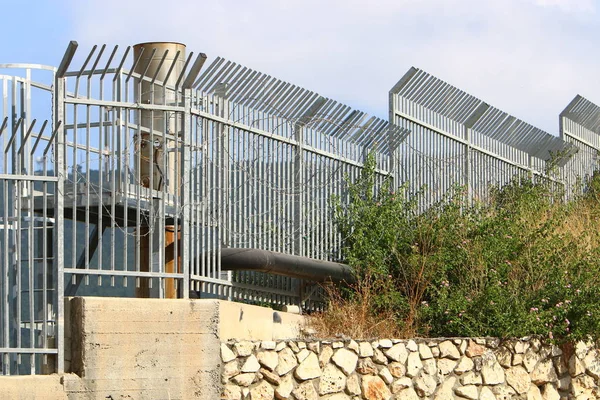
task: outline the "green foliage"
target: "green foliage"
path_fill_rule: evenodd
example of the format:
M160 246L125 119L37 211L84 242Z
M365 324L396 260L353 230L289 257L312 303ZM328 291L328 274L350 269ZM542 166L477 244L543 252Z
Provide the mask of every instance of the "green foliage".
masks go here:
M481 336L518 337L536 334L560 341L599 337L600 329L600 204L597 199L599 177L595 175L589 186L588 195L568 204L562 203L562 193L555 193L550 185L523 178L491 191L491 200L486 204L469 205L461 188L457 188L443 201L423 213L417 213L416 205L421 193L409 195L403 186L395 192L384 182L377 191L374 158L369 156L360 180L348 184L348 199L335 201L335 219L345 240L343 251L344 258L355 270L359 283L367 280L376 288L371 307L373 313L393 311L400 325L410 334L438 336Z

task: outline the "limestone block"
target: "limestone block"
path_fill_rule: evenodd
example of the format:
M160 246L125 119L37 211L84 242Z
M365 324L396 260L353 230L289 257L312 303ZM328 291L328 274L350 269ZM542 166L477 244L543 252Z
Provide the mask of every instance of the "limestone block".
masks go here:
M270 371L274 371L277 366L279 362L279 358L278 354L274 351L260 351L257 355L258 362L264 367Z
M236 352L239 357L246 357L251 355L254 349L254 343L253 343L249 341L242 341L234 343L234 348Z
M524 356L523 354L513 354L512 365L514 366L523 364Z
M433 355L431 351L430 347L423 343L420 343L418 346L420 356L422 360L430 359L433 358Z
M510 349L509 349L505 347L502 347L495 352L496 356L496 358L501 366L505 368L509 368L511 366L512 360L512 355Z
M516 393L514 389L508 385L500 384L501 385L496 385L491 387L491 389L497 400L512 400L516 397Z
M583 360L584 365L587 373L597 379L600 378L600 352L596 349L594 349L589 351Z
M569 360L568 367L571 377L574 377L582 374L585 373L585 363L574 354Z
M528 372L522 366L516 366L518 367L513 367L506 370L506 380L507 384L511 386L518 394L522 394L526 393L529 389L531 385L531 380Z
M403 377L393 382L391 386L393 394L397 394L407 388L411 388L413 387L413 383L411 379L407 377Z
M404 343L398 343L393 346L389 349L385 351L385 355L390 359L394 361L405 364L408 356L408 352L406 347Z
M293 341L289 341L288 343L288 347L295 353L297 353L301 350L300 349L297 344L297 343Z
M418 353L412 352L408 355L407 364L407 368L406 375L410 377L413 377L417 376L422 369L423 368L423 364Z
M295 369L294 374L295 377L300 380L303 381L315 378L320 377L322 373L317 356L312 351L301 364Z
M284 349L288 347L287 346L286 342L282 341L280 342L278 342L276 346L275 351L279 352Z
M432 359L423 360L423 371L428 374L432 375L436 375L438 372L436 360L432 358Z
M351 395L357 396L360 395L361 391L360 384L360 379L358 375L354 374L347 378L346 385L346 392Z
M388 359L380 349L376 348L374 350L373 361L378 364L383 365L387 365L388 363Z
M240 372L237 360L235 360L224 364L222 374L222 378L225 384L231 377L238 375Z
M550 359L546 359L539 362L531 374L531 381L535 384L539 386L546 383L551 382L556 382L558 379L557 375L555 371L553 363Z
M483 386L480 392L479 399L480 400L497 400L496 397L490 388L486 386Z
M406 349L412 352L414 352L418 351L418 346L414 340L409 340L406 344Z
M272 400L274 397L274 390L272 386L268 383L266 381L262 381L257 385L250 390L250 400Z
M274 341L262 341L260 347L265 350L275 350L276 348L276 342Z
M240 387L235 385L228 384L224 386L223 393L221 398L224 400L241 400L242 398L241 388Z
M275 397L278 399L289 399L294 388L294 380L291 373L281 377L278 387L275 390Z
M295 355L291 349L286 347L285 349L281 350L278 354L278 364L275 370L275 372L281 376L286 374L293 369L298 365L297 360Z
M318 394L312 382L308 381L297 386L292 392L295 397L295 399L300 400L318 400L319 398Z
M448 358L456 360L460 358L460 353L456 346L449 340L447 340L439 344L440 356L442 358Z
M415 379L414 383L415 389L418 394L423 397L432 395L435 391L437 386L437 380L433 376L425 374L421 374Z
M279 386L281 379L278 375L266 369L262 368L261 368L259 372L262 375L263 379L275 386Z
M378 370L371 358L364 358L359 360L356 370L358 372L363 375L376 375L378 374Z
M244 373L253 372L258 372L260 368L260 364L257 359L255 355L250 355L245 361L242 366L240 370Z
M368 357L372 357L373 355L373 349L370 343L368 342L360 342L359 345L359 354L361 358Z
M527 350L528 350L530 346L529 342L525 341L518 341L514 346L514 350L516 354L525 354Z
M387 400L391 398L392 394L390 390L382 379L378 376L364 375L361 382L363 397L367 400Z
M480 373L474 372L473 370L462 375L460 379L462 384L465 385L482 385L483 381Z
M221 343L221 358L224 363L227 363L235 359L236 355L234 353L225 343Z
M529 389L527 393L526 400L543 400L542 395L539 388L535 385L531 384Z
M397 399L410 400L420 400L420 398L417 394L413 388L408 388L402 390L398 392L397 397Z
M483 355L485 353L486 349L485 347L479 344L472 340L468 340L468 345L465 351L465 354L469 357L474 357Z
M244 374L239 374L233 377L232 380L235 383L240 386L247 387L251 385L256 379L256 374L254 373L242 373Z
M344 348L336 350L331 360L339 367L340 367L345 374L348 375L352 374L355 370L357 363L358 359L358 355L354 352Z
M300 363L305 360L307 356L312 353L310 350L306 349L301 349L296 355L296 357L299 363Z
M323 371L320 378L318 391L320 395L336 393L343 391L345 389L347 382L346 375L332 364L328 364Z
M542 397L542 400L560 400L561 398L560 394L556 388L552 383L547 383L549 384L544 385Z
M466 372L470 371L474 368L474 364L470 357L466 357L468 356L463 356L460 360L457 365L454 369L454 372L458 375L464 374Z
M462 386L455 389L455 393L460 396L470 400L477 400L479 397L478 389L477 386L473 385L465 385L467 386Z
M454 398L453 390L455 383L456 385L457 377L448 377L437 389L434 396L434 400L445 400Z
M499 384L504 383L505 379L505 375L503 369L497 361L494 355L491 351L487 351L482 357L482 365L481 372L484 384L489 385L495 385Z
M383 379L386 384L391 384L393 381L394 380L392 375L388 368L384 367L379 372L379 376Z
M446 358L443 358L438 361L437 366L438 371L440 375L447 375L451 373L457 365L459 363L455 360L454 360Z
M325 367L329 362L334 352L331 346L326 346L324 347L323 347L321 352L319 355L319 361L321 368Z
M405 365L398 362L391 362L387 367L392 375L393 377L398 378L402 377L406 374L406 369Z
M320 353L320 342L316 341L314 342L309 342L307 345L308 349L318 354Z

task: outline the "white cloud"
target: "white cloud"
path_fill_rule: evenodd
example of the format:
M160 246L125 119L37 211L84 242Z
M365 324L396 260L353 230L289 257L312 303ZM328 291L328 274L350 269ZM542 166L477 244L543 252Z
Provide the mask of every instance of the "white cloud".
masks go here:
M557 132L557 115L576 93L588 94L592 101L600 102L600 82L595 78L600 60L594 40L600 33L599 25L585 13L573 14L568 10L586 10L586 5L595 5L591 0L380 0L368 2L357 0L316 0L200 1L184 0L167 2L155 0L84 2L72 0L72 11L76 25L74 33L84 48L96 43L125 44L156 40L172 40L186 43L189 50L206 52L210 58L221 56L303 86L383 117L387 116L387 91L411 66L415 65L505 110L553 132Z
M555 7L563 11L568 12L595 12L597 8L596 7L595 0L535 0L535 4L539 6L546 7Z

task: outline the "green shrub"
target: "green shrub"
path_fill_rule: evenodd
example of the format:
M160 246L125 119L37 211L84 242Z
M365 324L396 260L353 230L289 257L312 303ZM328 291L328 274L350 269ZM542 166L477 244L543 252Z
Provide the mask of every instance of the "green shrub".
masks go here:
M492 190L490 202L482 204L469 205L463 190L456 188L442 202L421 213L417 212L416 205L422 193L408 194L404 186L394 191L385 183L377 190L374 158L370 156L359 180L348 183L348 198L335 200L335 220L344 239L343 256L354 269L359 282L367 281L377 289L368 302L371 312L395 315L399 326L408 334L439 336L480 336L519 337L536 334L560 341L599 337L600 330L600 218L600 206L597 199L598 175L592 179L588 195L567 204L562 202L562 193L556 193L549 185L526 178L518 179L503 187ZM360 296L350 291L346 297L350 301L361 302Z

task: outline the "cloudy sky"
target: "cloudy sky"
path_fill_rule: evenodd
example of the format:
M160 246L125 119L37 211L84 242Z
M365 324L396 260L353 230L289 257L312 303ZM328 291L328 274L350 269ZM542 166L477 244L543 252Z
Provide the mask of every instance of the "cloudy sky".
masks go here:
M81 54L89 50L93 44L128 45L146 41L176 41L186 43L189 51L204 52L210 59L221 56L302 86L382 117L387 117L387 92L411 66L419 67L501 109L557 135L559 113L577 93L600 104L600 45L600 0L243 0L105 0L101 1L67 0L4 0L2 32L0 39L0 62L31 62L57 65L69 40L78 40Z

